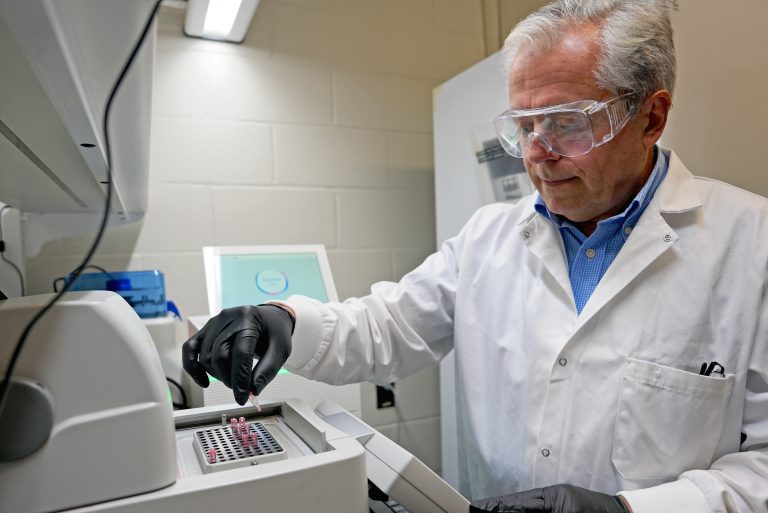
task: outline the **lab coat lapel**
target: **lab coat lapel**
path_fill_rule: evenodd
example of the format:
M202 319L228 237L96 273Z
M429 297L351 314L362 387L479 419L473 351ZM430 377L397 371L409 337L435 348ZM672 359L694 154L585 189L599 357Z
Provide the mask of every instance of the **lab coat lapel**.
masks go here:
M678 239L677 235L664 220L657 209L652 209L653 205L649 205L619 253L598 284L581 313L576 328L577 330L586 323L633 280L662 254L675 244Z
M692 210L702 205L693 175L686 169L674 153L668 155L669 167L667 175L619 253L602 278L580 315L574 331L578 331L583 326L651 264L674 245L679 237L666 221L662 214L672 215Z
M541 263L543 267L560 287L573 304L573 294L568 273L567 260L561 235L555 226L539 214L534 212L530 216L520 223L519 235L529 250Z

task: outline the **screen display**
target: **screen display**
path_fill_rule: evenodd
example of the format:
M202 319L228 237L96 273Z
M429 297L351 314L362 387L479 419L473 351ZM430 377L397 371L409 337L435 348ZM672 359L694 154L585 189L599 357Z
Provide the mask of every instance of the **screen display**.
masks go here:
M221 308L226 308L243 305L256 305L271 300L283 300L294 294L300 294L325 302L329 301L319 262L316 253L306 253L274 254L256 254L220 255Z

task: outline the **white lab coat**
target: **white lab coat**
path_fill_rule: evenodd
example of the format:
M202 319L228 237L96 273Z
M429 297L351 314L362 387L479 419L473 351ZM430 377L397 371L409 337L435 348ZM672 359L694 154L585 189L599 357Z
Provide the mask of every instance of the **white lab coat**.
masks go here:
M580 315L576 312L561 235L553 224L535 212L531 196L514 205L496 204L479 209L460 233L398 283L375 283L369 296L326 305L298 296L287 301L297 312L294 349L287 366L295 372L334 384L368 380L387 384L437 362L455 348L461 490L473 499L565 482L608 493L623 491L636 513L768 512L768 218L767 200L720 182L692 176L676 156L671 154L668 174ZM715 360L725 367L725 377L699 376L700 364Z

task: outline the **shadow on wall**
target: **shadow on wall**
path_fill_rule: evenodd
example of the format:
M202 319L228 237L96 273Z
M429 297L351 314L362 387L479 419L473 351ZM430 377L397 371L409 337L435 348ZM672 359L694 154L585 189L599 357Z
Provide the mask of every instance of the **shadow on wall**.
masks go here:
M54 292L54 280L62 277L79 265L93 242L94 234L76 235L48 241L42 248L39 254L26 260L28 282L27 286L28 294L41 294ZM129 224L108 228L91 263L110 271L141 270L141 259L134 253L143 222L139 221Z

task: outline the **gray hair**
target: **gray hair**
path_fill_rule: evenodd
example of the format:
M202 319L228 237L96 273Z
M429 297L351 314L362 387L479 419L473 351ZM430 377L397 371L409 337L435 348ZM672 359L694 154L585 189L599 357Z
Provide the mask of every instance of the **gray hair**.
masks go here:
M625 91L638 91L644 96L663 88L673 93L676 73L676 61L670 16L670 11L676 7L676 0L558 0L543 7L520 22L507 37L501 53L502 65L505 76L509 73L517 57L524 53L541 53L553 48L574 27L584 23L595 23L599 28L598 42L601 52L595 73L596 85L615 94Z

